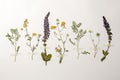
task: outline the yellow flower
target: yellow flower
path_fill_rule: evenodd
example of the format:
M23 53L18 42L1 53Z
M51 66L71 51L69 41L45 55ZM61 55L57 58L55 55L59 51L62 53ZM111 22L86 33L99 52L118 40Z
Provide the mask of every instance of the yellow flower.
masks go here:
M65 27L65 23L66 24L63 20L61 23L61 27Z
M56 48L58 47L55 48L56 52L60 53L61 52L61 48Z
M52 26L50 27L52 31L53 30L57 27L55 26Z
M36 36L38 34L36 33L32 33L32 36Z
M28 19L25 19L23 26L23 28L26 28L28 23Z

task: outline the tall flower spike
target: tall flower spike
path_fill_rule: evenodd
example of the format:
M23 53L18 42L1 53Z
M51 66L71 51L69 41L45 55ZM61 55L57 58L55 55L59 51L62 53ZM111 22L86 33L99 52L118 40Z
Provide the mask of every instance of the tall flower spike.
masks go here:
M112 34L110 26L105 17L104 15L103 17L103 23L105 28L107 32L108 38L108 46L106 50L102 50L103 56L101 59L101 61L104 61L109 53L109 49L111 44L112 38Z
M49 23L48 18L50 14L50 13L49 11L45 17L44 22L44 38L43 36L44 40L47 40L49 38L50 32L49 27Z
M104 26L107 32L109 43L111 43L112 38L112 34L110 26L105 17L106 16L103 16L103 20Z

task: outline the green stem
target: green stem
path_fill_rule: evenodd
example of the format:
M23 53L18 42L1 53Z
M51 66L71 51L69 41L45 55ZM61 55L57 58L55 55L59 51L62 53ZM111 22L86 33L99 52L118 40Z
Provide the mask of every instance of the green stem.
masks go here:
M62 57L60 57L59 63L61 63L63 59L63 54L65 54L66 50L65 47L65 43L67 39L67 35L65 41L63 41L63 40L60 29L59 30L59 26L58 25L58 30L61 42L62 42L63 50L62 54L61 55Z
M44 48L44 52L47 56L46 45L47 47L46 40L43 40L44 44L43 43ZM45 61L45 65L47 66L47 61Z
M76 45L78 54L77 59L79 59L80 52L79 51L79 40L77 40L77 44Z
M17 45L17 43L15 39L14 46L15 53L14 58L14 62L16 62L16 58L18 53L16 49Z

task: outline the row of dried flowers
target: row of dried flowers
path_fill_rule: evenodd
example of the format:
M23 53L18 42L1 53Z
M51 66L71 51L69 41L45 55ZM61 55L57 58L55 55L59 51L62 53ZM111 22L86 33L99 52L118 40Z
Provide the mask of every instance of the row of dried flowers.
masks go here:
M48 20L50 13L51 12L48 12L44 19L44 34L42 38L43 39L40 39L42 35L40 34L34 33L30 34L28 30L28 19L25 19L24 24L23 22L23 27L20 29L23 31L25 31L25 36L24 34L26 41L26 46L28 46L31 52L31 58L33 61L33 57L35 54L35 52L39 45L40 41L41 40L42 40L44 49L41 53L41 56L46 65L47 65L47 62L51 60L52 56L52 54L48 54L46 47L47 47L47 41L49 38L50 34L50 30L54 30L54 35L55 37L59 42L57 46L55 48L56 53L60 54L59 55L59 63L62 63L64 56L64 55L70 50L66 49L66 43L69 39L69 41L77 50L76 53L78 54L77 58L79 58L79 55L82 54L90 54L90 52L86 51L81 51L79 45L80 47L80 42L81 38L83 38L87 32L90 34L90 38L92 42L94 52L94 56L95 58L98 52L98 49L100 41L100 33L96 33L97 42L95 42L95 41L92 35L93 35L93 33L90 29L89 31L81 29L81 23L77 23L74 21L73 20L71 28L74 35L75 35L74 38L70 38L68 33L67 35L67 33L63 35L62 34L66 28L66 23L63 21L58 20L60 19L56 19L56 24L54 25L49 26L49 18ZM20 34L18 29L17 28L15 29L10 29L10 31L6 36L11 43L14 48L15 52L14 57L15 62L16 62L16 58L19 53L20 49L20 47L18 43L21 36L21 34ZM102 56L101 61L104 61L109 53L109 51L112 39L112 34L110 26L105 17L104 15L103 17L103 21L104 27L107 33L108 39L108 44L107 49L103 50L102 49L103 58ZM33 38L36 38L36 44L33 40L32 42Z

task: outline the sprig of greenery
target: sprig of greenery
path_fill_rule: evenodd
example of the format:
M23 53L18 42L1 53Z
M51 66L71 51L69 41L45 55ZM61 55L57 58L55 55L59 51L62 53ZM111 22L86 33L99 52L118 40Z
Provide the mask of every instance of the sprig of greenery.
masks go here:
M77 48L77 52L78 54L77 58L79 59L80 51L80 39L85 36L85 34L88 32L86 30L80 29L81 23L78 23L78 24L74 21L73 20L72 25L71 27L73 32L76 36L75 35L74 41L70 38L69 40L71 44ZM89 52L85 51L84 52L80 52L84 54L86 53L89 54Z
M21 30L25 29L26 35L25 33L26 42L27 40L26 45L30 48L31 52L31 60L33 60L33 56L35 55L35 52L38 47L40 41L40 37L41 35L36 33L32 33L32 36L28 31L28 19L25 19L24 23L23 24L23 28L22 26ZM37 42L36 43L32 43L33 38L36 38Z
M20 47L18 44L18 42L20 38L21 35L19 33L17 28L15 29L10 29L10 33L7 33L6 37L7 37L10 42L11 42L12 46L14 46L15 53L14 56L14 60L16 63L16 58L18 54Z
M96 33L97 41L96 43L92 36L93 32L90 30L89 29L90 37L91 41L92 41L94 53L94 58L95 58L98 52L98 48L100 47L98 47L100 42L100 33Z
M110 26L108 22L107 21L106 17L104 15L103 17L103 21L104 27L106 30L108 37L108 46L106 50L102 50L103 56L101 59L102 62L105 60L109 53L109 51L111 44L112 38L112 34Z
M59 63L62 63L63 58L66 52L68 52L68 50L66 48L66 43L69 35L67 34L62 35L63 30L66 28L65 24L67 24L63 21L59 22L61 21L58 19L56 19L56 26L51 26L51 29L56 29L54 32L54 34L57 39L61 44L62 42L62 45L58 44L58 45L55 49L55 51L59 54L60 58ZM64 37L66 38L64 40L63 36ZM64 35L65 35L66 36L64 36Z

